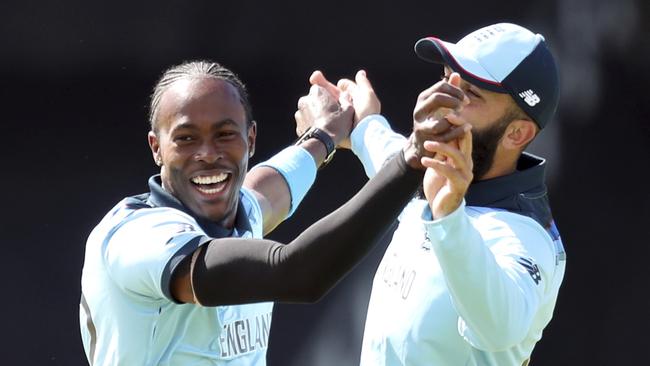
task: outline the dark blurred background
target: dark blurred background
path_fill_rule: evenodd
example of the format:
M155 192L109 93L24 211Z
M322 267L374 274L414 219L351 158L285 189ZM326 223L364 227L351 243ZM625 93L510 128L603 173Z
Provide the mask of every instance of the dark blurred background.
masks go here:
M562 97L556 120L529 150L549 158L548 182L554 213L568 253L568 267L553 320L533 354L532 365L617 365L646 364L648 357L650 315L648 258L650 211L650 190L646 179L650 154L650 79L649 2L644 0L554 0L470 2L352 1L140 1L3 1L0 7L0 103L2 116L0 154L3 206L0 223L2 289L0 358L5 365L86 365L79 334L78 305L85 238L104 213L123 197L145 191L147 177L156 172L146 140L148 98L152 87L164 69L183 60L213 59L235 70L248 85L258 126L257 163L295 140L293 115L298 98L308 91L308 75L317 68L333 79L352 77L358 68L365 68L395 129L408 134L416 95L437 80L442 70L418 60L411 50L416 39L430 34L453 41L478 27L501 21L516 22L544 35L561 63ZM269 365L356 365L358 359L370 283L382 251L380 246L324 299L315 305L277 305L271 335ZM349 198L366 180L360 164L351 153L342 151L320 176L295 216L275 231L271 238L287 240Z

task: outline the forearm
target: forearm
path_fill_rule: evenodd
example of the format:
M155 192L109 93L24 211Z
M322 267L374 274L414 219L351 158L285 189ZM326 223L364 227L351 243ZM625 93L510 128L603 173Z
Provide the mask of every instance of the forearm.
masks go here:
M201 304L210 306L251 302L268 301L311 302L321 297L359 261L385 233L388 227L411 197L422 179L422 172L407 167L401 154L392 160L381 173L371 180L347 203L306 230L287 246L275 242L235 239L216 239L200 253L194 265L192 274L194 294Z
M313 183L316 175L316 169L326 162L334 154L336 146L344 139L348 137L351 129L354 111L350 105L341 106L337 99L324 89L316 86L311 86L309 95L300 98L298 102L299 110L295 115L298 126L297 131L302 130L307 125L309 126L295 143L300 146L292 146L258 166L266 166L275 169L277 174L264 168L265 179L254 179L254 168L251 175L250 184L244 183L246 187L254 191L260 205L264 222L264 234L268 233L283 220L293 214L304 196ZM272 186L284 184L286 189L279 189ZM293 148L293 152L282 154ZM263 182L271 182L271 187Z
M254 195L260 207L263 221L263 235L265 236L278 226L285 218L287 218L291 208L291 194L288 183L279 171L269 166L264 166L260 165L251 170L247 175L244 183L244 187L248 188Z
M362 120L355 128L352 132L351 137L352 151L359 159L363 165L367 176L371 178L378 172L388 159L397 153L402 150L407 140L405 137L393 131L384 117L380 115L370 115Z
M244 186L254 192L262 210L263 223L263 231L265 236L295 211L315 180L317 169L326 157L326 150L322 143L315 139L310 139L297 146L291 146L281 151L268 160L256 165L246 176Z

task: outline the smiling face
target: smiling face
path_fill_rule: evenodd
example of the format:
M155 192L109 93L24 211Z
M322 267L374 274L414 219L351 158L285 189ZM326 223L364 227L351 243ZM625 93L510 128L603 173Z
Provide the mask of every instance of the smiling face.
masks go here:
M233 225L237 208L240 189L247 171L249 155L254 151L256 129L254 124L248 125L245 111L237 89L227 81L211 77L191 77L176 81L162 94L157 115L157 131L149 133L148 139L155 160L161 163L161 176L164 189L178 199L197 216L208 219L230 229Z

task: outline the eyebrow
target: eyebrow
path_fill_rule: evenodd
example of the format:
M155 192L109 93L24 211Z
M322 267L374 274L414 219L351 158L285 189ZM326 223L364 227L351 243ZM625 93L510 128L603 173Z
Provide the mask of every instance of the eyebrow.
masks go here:
M197 130L198 130L198 127L190 121L183 121L174 126L171 130L172 133L178 130L184 129ZM211 128L220 128L227 125L237 126L237 123L233 120L229 118L227 118L216 122L212 124Z

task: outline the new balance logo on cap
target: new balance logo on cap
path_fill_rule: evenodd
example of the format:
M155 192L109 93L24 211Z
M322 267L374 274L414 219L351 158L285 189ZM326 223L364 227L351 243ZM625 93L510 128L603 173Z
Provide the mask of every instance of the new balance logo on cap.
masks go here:
M539 103L542 100L538 97L539 96L530 89L527 90L521 93L519 93L519 95L528 105L532 107Z

